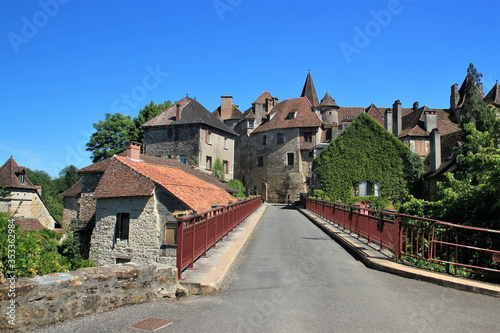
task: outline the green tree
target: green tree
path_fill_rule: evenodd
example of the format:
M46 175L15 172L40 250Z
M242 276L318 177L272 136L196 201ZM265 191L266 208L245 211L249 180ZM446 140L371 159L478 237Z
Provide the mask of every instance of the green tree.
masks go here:
M159 104L156 104L152 101L139 111L138 117L134 118L134 122L138 131L138 142L142 143L143 141L144 132L141 126L146 122L159 114L165 110L172 106L172 102L169 100Z
M233 195L237 198L245 198L246 196L246 190L242 182L236 179L233 179L228 182L228 186L238 191L239 192Z
M470 123L474 123L478 131L486 131L493 130L492 126L496 126L496 113L479 97L479 89L477 86L480 82L482 74L478 73L472 62L467 70L467 75L465 81L464 102L460 110L460 120L462 125Z
M93 124L93 126L96 131L91 136L90 141L86 144L87 150L92 152L92 160L94 163L120 153L125 149L127 142L138 140L138 130L133 120L130 116L126 116L119 113L111 114L106 112L105 120L103 120Z
M212 170L212 175L222 180L224 180L225 176L225 172L224 167L222 160L218 157L217 157L214 163Z
M60 192L62 192L68 189L74 185L80 179L80 175L78 173L78 169L75 165L71 165L66 167L59 173L60 178L59 179L59 188Z

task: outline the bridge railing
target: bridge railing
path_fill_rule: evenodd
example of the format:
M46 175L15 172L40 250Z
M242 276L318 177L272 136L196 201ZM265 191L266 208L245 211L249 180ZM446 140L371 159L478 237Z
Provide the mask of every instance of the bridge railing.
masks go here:
M202 256L206 256L207 251L243 221L262 204L261 197L256 197L251 199L215 208L192 215L177 218L178 224L176 240L177 240L177 266L179 280L182 276L182 271L188 268L193 268L195 260Z
M385 249L392 251L394 258L403 259L431 269L456 275L477 276L486 276L490 279L500 281L500 230L492 230L456 224L386 211L381 211L355 206L308 198L306 202L306 208L347 232L355 234L357 238L364 239L369 243L377 243L380 250Z

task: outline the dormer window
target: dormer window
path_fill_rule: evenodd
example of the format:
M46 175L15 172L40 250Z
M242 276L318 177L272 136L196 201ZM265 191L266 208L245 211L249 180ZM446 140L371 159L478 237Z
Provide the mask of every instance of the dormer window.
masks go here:
M290 112L286 117L285 119L295 119L296 113L294 112Z
M254 126L254 120L248 120L248 128L253 128Z
M21 173L21 174L18 175L19 182L24 185L25 183L25 175Z

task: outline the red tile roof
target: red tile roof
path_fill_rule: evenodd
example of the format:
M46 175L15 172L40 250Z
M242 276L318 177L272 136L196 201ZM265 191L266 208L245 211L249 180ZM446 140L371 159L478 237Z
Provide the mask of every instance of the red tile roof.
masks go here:
M274 106L272 113L273 115L271 119L257 127L253 132L254 133L267 131L280 128L290 128L313 127L319 127L322 125L322 121L315 112L312 111L311 104L306 97L302 97L298 98L288 99ZM290 113L295 113L295 117L292 119L286 119Z
M237 106L233 104L232 107L231 113L229 117L223 120L232 119L230 120L236 119L240 119L243 117L243 113L239 110ZM221 118L221 113L220 115L221 110L221 106L220 106L211 113L220 120Z
M151 164L144 161L133 161L125 157L114 156L95 191L94 196L98 198L111 197L136 196L148 196L153 194L155 186L160 186L184 203L191 209L197 212L210 209L213 204L217 203L224 205L235 199L231 195L221 188L183 171L179 169L160 165Z
M322 100L321 101L320 105L317 106L321 107L323 106L328 107L338 107L338 106L335 101L327 91L326 93Z
M234 189L221 182L215 177L209 174L203 172L181 162L176 160L169 159L153 156L141 154L140 156L141 160L151 164L161 165L180 169L194 176L202 179L207 182L219 187L226 191L230 193L237 193ZM99 162L98 162L79 170L78 172L83 174L88 173L104 173L106 170L112 158L108 158ZM126 156L126 152L122 152L117 156Z
M19 225L23 230L40 230L45 228L41 222L38 219L34 218L17 218L16 220L15 218L15 223Z
M26 167L20 167L15 160L11 156L4 164L0 169L0 187L20 188L25 189L32 189L36 190L40 187L35 185L26 177ZM20 182L19 175L24 175L24 183Z
M264 91L252 104L258 103L256 104L265 104L267 99L272 99L273 97L268 91Z

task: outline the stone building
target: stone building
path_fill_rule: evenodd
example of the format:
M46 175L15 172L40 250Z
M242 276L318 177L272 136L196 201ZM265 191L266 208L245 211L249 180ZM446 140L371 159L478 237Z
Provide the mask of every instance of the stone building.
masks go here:
M196 213L210 209L213 204L227 205L234 198L224 189L201 179L179 168L142 161L139 149L133 147L128 150L127 156L114 156L108 160L105 172L101 176L93 194L95 201L95 226L92 233L90 245L90 256L98 265L111 264L131 261L145 263L157 262L175 265L175 249L177 221L176 212L192 211Z
M188 165L194 166L203 171L211 173L216 160L220 159L223 164L226 181L234 178L234 144L237 133L230 128L194 99L185 97L157 116L143 124L144 134L144 154L170 159L176 159ZM226 114L226 104L232 105L230 101L226 103L223 98L224 103L222 113L223 118L227 116L226 120L230 120L234 113Z
M0 189L4 189L7 195L0 197L0 212L7 213L16 219L16 223L20 224L23 229L33 230L45 228L50 229L54 229L56 225L56 221L47 208L41 197L41 187L33 184L28 178L26 168L19 166L12 156L0 168Z
M81 246L81 252L84 258L88 258L90 249L91 237L93 233L96 222L96 211L97 199L94 194L103 176L110 165L113 158L108 158L81 169L78 171L81 176L80 180L72 187L66 191L62 193L64 206L63 213L63 220L62 224L69 227L78 233ZM221 182L216 178L175 160L140 154L140 145L131 143L125 152L119 155L123 157L134 153L139 155L140 160L153 165L158 165L178 169L217 187L230 194L237 192Z

